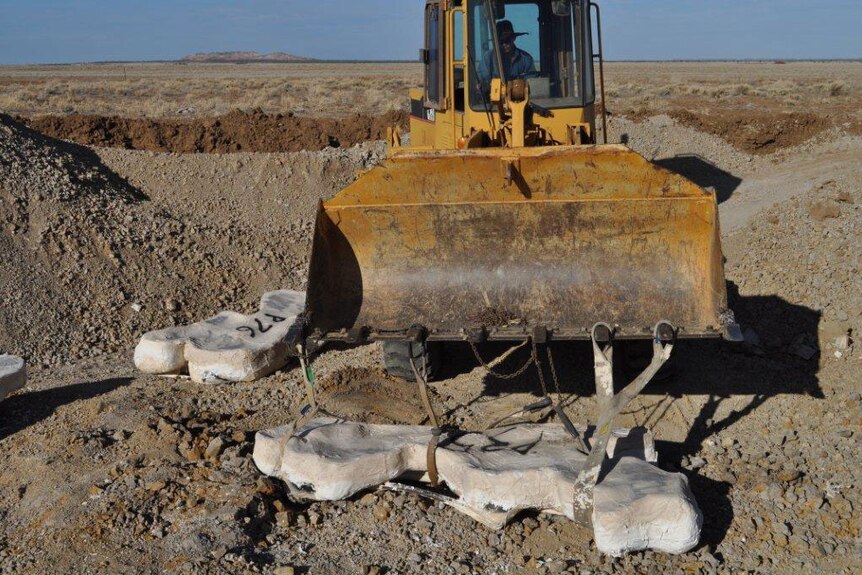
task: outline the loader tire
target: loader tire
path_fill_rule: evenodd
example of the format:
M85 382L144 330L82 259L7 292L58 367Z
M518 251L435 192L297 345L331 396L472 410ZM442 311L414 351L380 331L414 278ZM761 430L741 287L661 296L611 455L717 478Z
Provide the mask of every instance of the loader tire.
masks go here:
M427 362L428 376L429 380L434 378L440 367L440 342L427 343L401 342L383 342L384 358L384 368L388 374L412 382L417 381L410 362L411 355L417 368L421 368L423 361L423 355Z

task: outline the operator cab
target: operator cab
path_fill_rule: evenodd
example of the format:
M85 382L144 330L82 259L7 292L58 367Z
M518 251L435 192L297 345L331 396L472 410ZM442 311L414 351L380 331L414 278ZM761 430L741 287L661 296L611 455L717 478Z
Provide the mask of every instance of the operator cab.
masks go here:
M593 13L598 26L598 6L588 0L427 0L425 14L425 47L421 52L425 80L424 89L411 91L411 147L441 149L499 146L525 145L573 145L595 143L595 88L594 61L602 52L593 48ZM525 101L524 115L511 103Z
M503 81L525 79L529 82L531 101L546 109L581 107L594 101L593 68L591 57L585 57L590 41L590 27L581 28L586 19L583 9L586 3L567 1L511 0L489 4L484 0L470 0L469 46L472 75L470 88L487 87L489 78L499 77L497 60L509 58L507 50L519 57L521 53L528 54L533 63L532 70L517 77L505 77ZM511 23L517 37L513 47L506 46L503 38L491 28L491 21ZM487 89L481 91L473 89L470 99L471 108L478 111L491 110ZM493 17L487 13L490 6L495 7ZM504 76L507 67L504 62Z

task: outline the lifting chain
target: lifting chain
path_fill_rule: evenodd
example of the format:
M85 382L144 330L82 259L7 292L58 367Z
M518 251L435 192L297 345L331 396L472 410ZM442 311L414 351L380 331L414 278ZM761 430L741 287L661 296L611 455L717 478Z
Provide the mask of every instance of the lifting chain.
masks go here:
M542 391L543 397L548 397L548 393L544 375L544 371L538 352L538 346L533 339L531 349L532 361L535 363L539 377L539 380Z
M545 344L546 352L552 377L552 380L557 397L557 401L559 405L563 405L563 400L558 375L556 370L553 355L549 344ZM539 379L542 390L544 396L548 396L548 392L544 376L542 363L539 358L538 347L534 341L532 344L532 355L533 361L536 365L539 373Z
M502 380L512 380L524 374L531 365L535 364L539 375L539 379L542 390L544 396L548 396L548 392L541 361L539 357L538 348L536 342L531 339L532 347L531 355L523 365L517 370L509 374L500 373L494 370L481 356L475 343L471 341L468 342L479 364L491 375ZM546 350L552 376L552 380L558 400L558 402L562 402L562 394L550 346L546 346Z
M559 381L555 367L554 361L550 345L546 345L546 350L551 371L554 385L557 394L558 402L562 407L563 402L561 390Z
M523 374L535 361L535 354L531 355L523 366L511 374L502 374L495 371L493 369L488 363L483 360L474 342L468 341L477 360L484 369L491 375L502 380L512 380L517 378Z
M490 374L500 379L511 380L523 374L531 365L535 364L538 374L543 398L547 401L547 405L551 406L563 424L566 430L575 440L578 451L588 455L589 450L579 432L568 417L563 408L563 398L550 346L546 346L546 352L552 375L552 379L557 396L557 400L555 404L549 395L542 363L535 340L530 338L531 350L530 357L520 369L511 374L498 374L481 357L476 346L473 342L469 342L478 361L486 370ZM497 423L503 422L507 418L500 419ZM538 403L533 405L537 407Z

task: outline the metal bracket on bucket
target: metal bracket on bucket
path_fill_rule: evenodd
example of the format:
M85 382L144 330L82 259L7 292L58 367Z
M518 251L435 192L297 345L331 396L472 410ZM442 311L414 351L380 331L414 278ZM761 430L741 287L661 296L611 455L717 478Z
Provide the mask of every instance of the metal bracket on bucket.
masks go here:
M592 328L591 336L594 354L598 411L598 419L595 432L591 440L591 450L576 481L574 495L573 507L575 518L583 524L591 524L595 487L599 481L602 466L613 427L613 423L622 411L644 388L670 357L676 340L677 331L669 321L660 321L653 330L653 358L648 367L618 394L614 395L613 362L613 340L614 330L606 324L598 323Z

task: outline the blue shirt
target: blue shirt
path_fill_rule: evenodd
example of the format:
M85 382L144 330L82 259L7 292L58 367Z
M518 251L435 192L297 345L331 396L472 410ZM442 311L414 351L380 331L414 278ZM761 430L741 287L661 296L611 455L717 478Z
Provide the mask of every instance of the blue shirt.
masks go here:
M510 59L503 55L503 63L506 80L523 79L533 76L535 72L534 59L529 53L516 47L515 48L514 58ZM480 70L480 75L483 81L486 82L493 78L498 78L499 74L497 70L497 60L494 50L489 50L483 57L482 66Z

